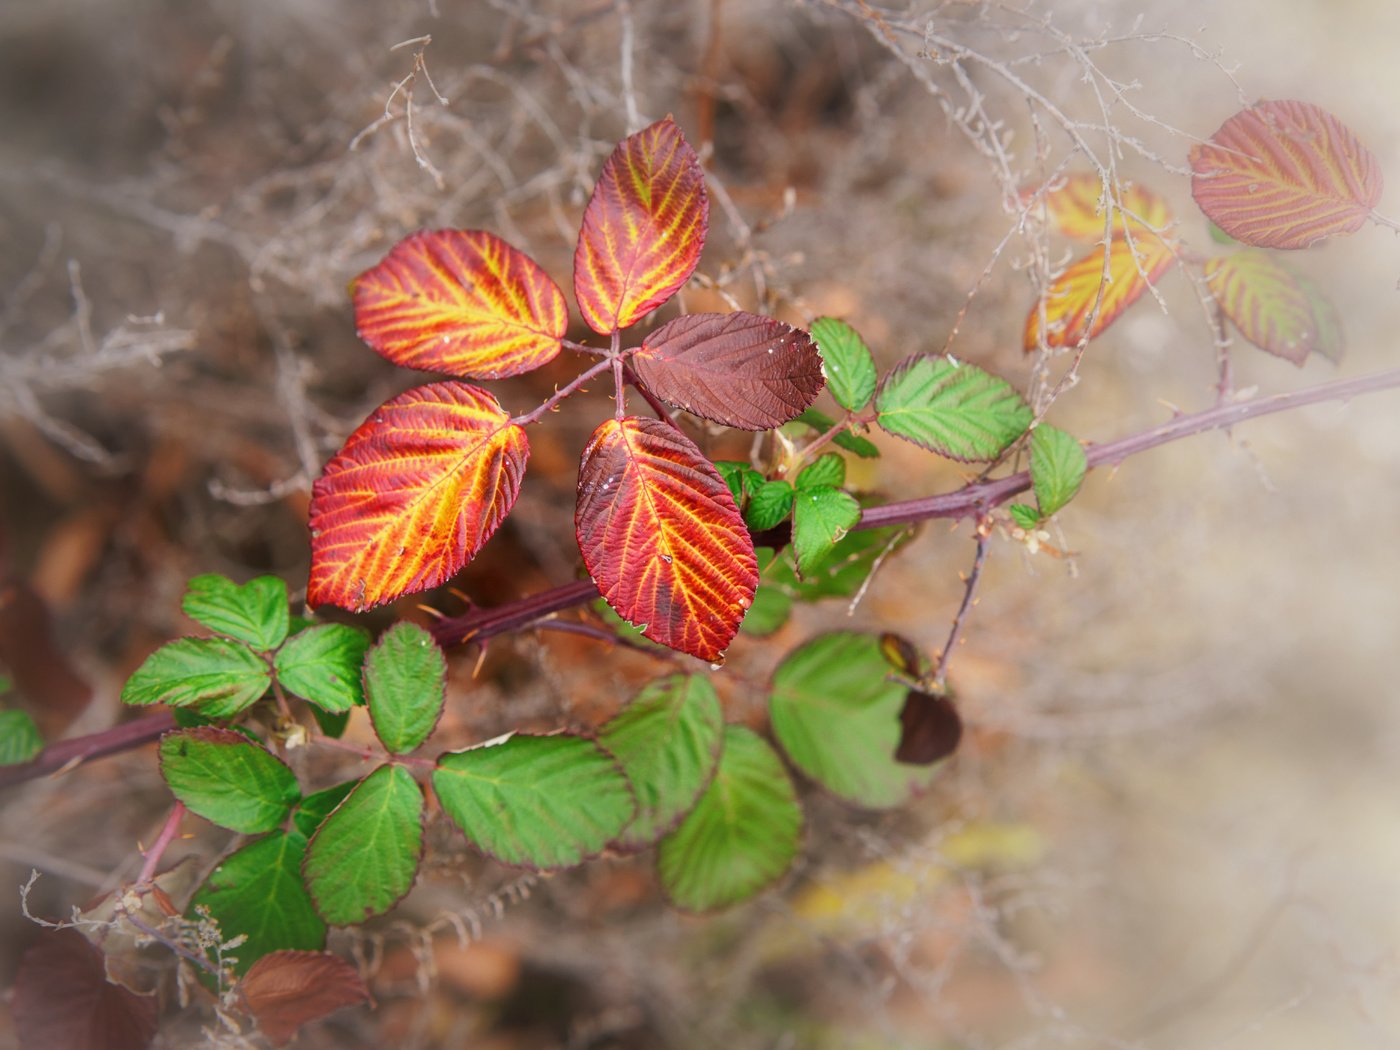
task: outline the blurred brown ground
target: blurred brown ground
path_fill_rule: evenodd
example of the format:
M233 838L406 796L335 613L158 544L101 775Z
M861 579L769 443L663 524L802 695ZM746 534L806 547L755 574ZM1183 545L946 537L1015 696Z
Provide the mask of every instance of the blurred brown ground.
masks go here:
M662 906L645 857L536 881L483 863L443 830L429 870L395 919L372 928L387 953L373 981L380 1008L347 1012L304 1036L300 1046L934 1047L1364 1048L1400 1045L1400 728L1393 662L1400 611L1400 417L1392 394L1270 418L1159 450L1092 478L1051 541L1078 554L1061 562L1000 539L953 675L974 734L933 793L900 813L873 817L812 795L806 853L788 886L733 914L697 921ZM413 382L356 341L343 286L405 232L424 225L487 226L532 253L566 286L576 222L600 161L627 124L618 68L623 23L614 5L292 0L275 4L7 0L0 10L0 519L6 571L29 581L54 614L60 656L96 693L69 733L112 724L121 680L158 642L188 629L177 609L183 581L196 572L305 574L305 481L370 407ZM646 118L673 112L695 138L713 104L714 173L749 223L775 216L790 185L797 209L745 244L717 201L703 271L755 306L754 261L788 317L839 312L864 331L885 364L942 341L1008 222L986 164L958 137L909 69L893 61L855 17L824 5L739 0L677 4L634 2L636 101ZM1233 69L1246 99L1303 97L1341 116L1400 183L1395 60L1400 8L1386 3L1065 3L1034 8L1070 34L1144 35L1093 53L1162 122L1205 137L1241 104L1228 76L1173 37L1190 37ZM31 904L52 915L133 873L168 804L149 754L132 754L0 796L0 888L44 872ZM1198 307L1179 275L1164 283L1170 314L1145 301L1089 350L1081 381L1049 418L1085 439L1106 440L1210 403L1216 365ZM472 682L473 653L459 663L445 744L479 739L515 725L601 719L653 665L561 635L500 642ZM570 578L573 471L594 413L573 403L539 431L520 508L460 584L488 604ZM1302 259L1347 319L1346 376L1394 364L1400 244L1370 227ZM965 531L934 525L876 580L855 624L899 628L930 650L942 644L972 550ZM1031 374L1017 347L1032 285L1007 257L976 297L953 350L1026 386ZM733 715L751 712L780 653L818 628L849 623L835 604L807 610L772 641L740 641L718 683ZM420 78L412 95L424 156L443 173L442 188L415 161L400 119L346 149L413 64L394 44L424 34L442 108ZM870 485L902 497L956 486L959 472L890 440ZM1278 391L1332 378L1327 362L1295 367L1239 347L1236 385ZM1093 116L1077 66L1056 55L1016 68L1074 115ZM1127 173L1168 195L1192 243L1207 241L1181 175L1128 156ZM1009 57L1035 47L978 23L976 5L950 4L938 16L971 45ZM564 359L540 375L499 384L504 403L522 409L573 374ZM33 931L0 894L0 986ZM1026 108L979 68L973 79L1027 147ZM1189 141L1118 111L1128 129L1178 166ZM439 921L434 979L409 931ZM165 1046L200 1045L194 1014L169 1022ZM187 847L210 859L228 843L202 824ZM449 911L477 941L464 949L440 922Z

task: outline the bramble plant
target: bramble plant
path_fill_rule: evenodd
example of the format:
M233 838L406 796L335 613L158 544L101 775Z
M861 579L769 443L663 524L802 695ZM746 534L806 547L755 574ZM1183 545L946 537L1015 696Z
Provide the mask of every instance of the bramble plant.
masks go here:
M353 432L312 489L309 604L358 612L451 581L513 509L529 460L528 430L591 381L611 377L616 408L586 443L579 468L574 531L588 577L508 606L437 619L431 631L403 621L381 634L293 615L283 580L192 579L182 609L214 636L177 639L154 652L124 686L124 703L174 707L179 726L160 737L159 768L177 803L134 889L155 887L160 855L186 810L248 839L217 863L185 907L182 934L161 934L206 981L282 1040L304 1022L367 995L352 966L324 952L329 927L355 925L387 912L413 887L422 857L428 793L472 845L502 863L547 872L653 846L660 883L675 906L700 913L737 904L781 880L799 852L804 814L789 766L841 799L868 809L895 808L929 785L962 736L947 671L997 529L1035 549L1045 543L1044 523L1071 503L1088 471L1175 439L1361 388L1345 382L1272 398L1237 400L1230 386L1223 318L1261 349L1301 364L1310 353L1341 354L1338 314L1311 280L1269 254L1355 230L1371 216L1382 185L1374 158L1335 117L1303 102L1263 102L1236 115L1191 155L1193 194L1230 253L1207 259L1186 250L1163 198L1089 174L1060 175L1024 193L1020 207L1069 237L1101 243L1056 278L1025 321L1026 351L1078 353L1178 263L1200 267L1222 346L1219 404L1138 435L1091 447L1045 422L1007 381L947 355L915 352L882 375L863 337L840 318L817 317L806 332L752 312L683 314L624 346L622 338L687 284L702 255L709 215L700 160L670 117L626 138L607 160L585 210L574 259L573 291L583 321L607 343L595 348L565 338L570 316L563 292L535 261L486 230L414 232L352 283L358 334L390 362L449 376L389 399ZM595 733L513 734L441 754L430 749L447 697L443 645L481 641L602 596L622 643L664 647L716 666L739 633L772 634L797 602L856 594L919 520L971 518L977 553L946 646L930 658L897 634L822 633L785 654L773 674L765 707L772 738L729 720L704 666L655 677ZM871 428L985 472L956 492L880 505L848 485L846 457L878 457ZM598 359L531 411L513 416L477 382L522 375L568 351ZM375 764L368 774L309 791L280 755L311 741L350 750ZM773 432L757 462L708 460L671 408L732 428ZM366 709L378 745L367 749L338 740L352 711ZM38 746L32 728L4 736L6 762L30 760ZM320 987L324 991L289 1017L277 989ZM655 418L628 414L629 389L652 409ZM834 417L812 407L824 386L839 409ZM262 704L275 708L272 727L248 717ZM299 721L296 700L309 704L316 730Z

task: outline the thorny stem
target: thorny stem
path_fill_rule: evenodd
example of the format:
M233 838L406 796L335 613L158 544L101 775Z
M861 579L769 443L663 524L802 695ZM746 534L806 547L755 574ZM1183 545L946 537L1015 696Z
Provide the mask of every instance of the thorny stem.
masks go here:
M595 356L606 356L610 351L604 348L593 347L567 339L562 339L561 344L563 347L574 351Z
M788 465L788 474L794 474L797 467L831 442L852 423L871 422L847 410L844 416L840 419L830 428L800 450Z
M423 757L410 757L399 755L390 755L382 749L359 745L321 734L309 736L310 742L353 754L366 761L390 762L397 765L414 766L422 768L432 768L436 765L432 759Z
M149 849L145 851L143 866L136 880L136 886L140 887L148 884L154 876L164 853L175 836L186 811L185 804L177 800L156 840Z
M990 532L990 522L985 519L979 523L976 533L977 549L972 569L966 579L964 596L954 619L946 644L939 655L934 677L935 684L941 691L946 685L948 666L973 603L987 555Z
M1392 369L1277 395L1218 405L1199 413L1179 415L1156 427L1087 449L1088 467L1114 466L1137 454L1197 434L1230 427L1247 420L1328 401L1347 401L1354 397L1400 387L1400 369ZM430 626L434 639L443 647L487 640L524 627L540 619L596 599L600 593L590 580L577 580L496 608L476 609L460 617L444 617ZM1031 487L1029 473L1024 471L1009 477L970 484L955 492L866 508L855 529L868 529L911 523L936 518L982 517L989 510ZM18 784L90 759L129 750L152 741L174 726L173 714L165 712L104 731L49 746L29 763L0 768L0 787Z
M519 426L527 426L537 421L565 399L575 393L585 384L609 368L612 363L611 358L606 358L591 366L564 387L556 391L553 395L532 411L521 416L515 417L510 421Z
M626 415L626 403L624 373L623 368L624 364L620 348L620 330L614 329L611 336L611 351L608 361L613 369L616 404L615 419L620 420Z

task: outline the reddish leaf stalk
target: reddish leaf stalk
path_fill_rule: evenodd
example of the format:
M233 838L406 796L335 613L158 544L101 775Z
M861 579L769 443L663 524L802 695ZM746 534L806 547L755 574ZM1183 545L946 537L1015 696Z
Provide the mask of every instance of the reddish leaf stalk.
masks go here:
M976 531L977 548L973 566L966 580L964 596L954 619L947 642L939 655L934 678L935 683L941 690L946 684L948 664L958 642L963 627L974 600L974 596L980 581L988 549L989 530L983 522Z
M184 802L176 801L163 827L156 840L144 854L145 858L142 869L135 880L138 887L147 885L154 877L164 853L177 833L186 810Z
M582 373L564 387L559 390L535 409L524 415L512 418L511 422L519 426L527 426L537 421L568 397L575 393L588 382L608 369L612 363L612 358L607 358L596 363Z

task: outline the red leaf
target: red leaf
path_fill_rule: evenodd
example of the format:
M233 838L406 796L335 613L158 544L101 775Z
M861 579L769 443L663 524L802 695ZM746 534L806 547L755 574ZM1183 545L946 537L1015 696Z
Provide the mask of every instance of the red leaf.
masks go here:
M694 414L729 426L752 430L772 429L796 417L813 402L824 383L820 356L807 333L767 317L741 312L728 314L702 313L679 317L648 335L630 361L644 385L659 397Z
M1381 196L1383 181L1377 160L1353 132L1329 113L1308 103L1293 101L1265 101L1231 116L1208 142L1191 148L1192 195L1205 214L1231 237L1253 246L1286 249L1304 248L1332 235L1354 232L1364 223Z
M1248 341L1270 353L1301 366L1311 351L1329 349L1327 337L1333 330L1329 318L1320 317L1315 306L1330 311L1330 304L1310 287L1305 287L1298 275L1265 251L1247 249L1207 262L1205 272L1208 288L1222 310Z
M1041 345L1041 312L1043 308L1046 325L1043 342L1049 347L1076 347L1084 338L1095 339L1175 263L1176 255L1171 245L1154 236L1144 234L1135 238L1130 246L1126 238L1114 238L1109 245L1109 276L1106 285L1103 279L1104 262L1103 249L1097 249L1073 264L1051 284L1041 303L1032 308L1026 322L1023 346L1028 353Z
M43 930L22 958L13 991L14 1020L21 1050L142 1050L151 1043L157 1027L158 1005L154 996L141 996L106 980L103 954L75 929Z
M898 762L919 765L930 765L953 754L960 743L963 731L962 721L952 702L945 695L910 689L900 713L901 731L900 740L894 756Z
M1037 188L1022 191L1021 196L1035 214L1043 206L1050 222L1064 235L1083 240L1102 240L1105 232L1105 217L1102 205L1103 181L1097 174L1076 172L1062 177L1047 185L1042 192ZM1122 236L1126 225L1131 225L1136 237L1150 230L1161 231L1171 222L1172 216L1165 200L1153 192L1135 184L1125 183L1119 189L1119 199L1115 200L1115 211L1112 236ZM1035 201L1036 192L1041 192L1040 202Z
M239 987L245 1003L265 1035L277 1046L288 1042L302 1026L346 1006L368 1001L369 993L357 970L344 960L325 952L282 950L263 956L248 970Z
M669 116L621 142L606 161L586 209L575 254L574 273L575 295L586 323L602 335L627 327L666 301L687 281L700 259L708 226L708 205L704 177L695 153Z
M517 375L544 365L557 355L568 324L567 304L560 289L534 261L491 233L480 231L440 230L418 232L398 243L379 264L356 278L352 285L358 334L375 350L397 365L467 377L494 378Z
M595 431L585 451L579 475L576 532L588 572L611 607L627 620L645 627L642 633L649 639L708 661L718 661L752 602L758 579L752 543L725 481L692 442L672 426L659 420L632 417L605 422Z
M489 393L463 382L441 382L413 389L385 403L353 433L314 485L310 513L312 560L308 604L333 604L356 612L443 583L461 570L493 533L514 504L529 453L526 436Z

